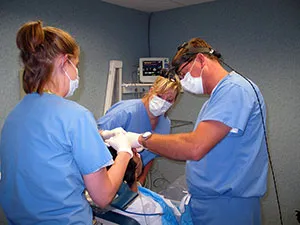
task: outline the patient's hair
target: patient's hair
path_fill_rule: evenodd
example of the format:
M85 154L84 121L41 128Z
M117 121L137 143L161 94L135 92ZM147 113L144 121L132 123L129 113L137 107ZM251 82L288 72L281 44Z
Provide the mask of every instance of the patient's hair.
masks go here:
M131 158L127 166L123 180L123 181L127 181L126 182L130 188L131 188L134 183L135 183L136 179L135 175L136 169L136 165L138 165L134 162L133 158ZM109 150L114 160L117 156L117 152L114 148L110 147L108 147ZM109 170L111 166L107 166L107 170Z

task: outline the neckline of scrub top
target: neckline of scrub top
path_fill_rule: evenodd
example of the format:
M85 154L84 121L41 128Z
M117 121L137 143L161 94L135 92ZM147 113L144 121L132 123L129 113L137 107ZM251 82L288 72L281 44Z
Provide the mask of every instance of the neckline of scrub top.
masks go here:
M223 81L227 80L229 76L233 75L235 72L236 71L232 71L230 72L226 75L226 76L221 79L213 89L210 95L213 95L214 92L217 88Z
M150 127L151 131L153 131L152 128L152 127L149 115L148 114L146 107L143 101L140 99L141 104L141 108L143 109L144 114L145 114L148 121L148 127Z

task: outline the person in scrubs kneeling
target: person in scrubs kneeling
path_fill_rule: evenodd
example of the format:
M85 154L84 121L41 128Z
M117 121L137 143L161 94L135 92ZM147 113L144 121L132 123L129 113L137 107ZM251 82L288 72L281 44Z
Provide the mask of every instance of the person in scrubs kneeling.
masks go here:
M181 84L178 78L171 79L159 76L155 81L150 89L142 99L123 100L115 104L107 111L105 115L97 120L98 129L103 130L109 130L120 127L128 132L143 133L149 131L161 134L170 134L171 122L167 115L168 110L173 106L179 95L181 90ZM146 175L152 164L154 158L158 157L158 155L151 152L145 149L145 150L139 152L141 156L144 168L142 174L139 178L139 183L144 184Z
M114 146L118 153L114 163L109 171L105 167L113 163L112 157L100 135L93 115L85 108L75 102L65 99L73 94L79 84L78 67L80 50L77 44L70 34L60 29L48 26L43 27L41 21L35 21L24 24L17 33L17 46L20 50L20 57L24 66L23 85L26 95L7 116L1 134L0 147L1 169L0 192L0 204L10 224L41 224L45 225L64 224L92 224L92 210L84 195L84 190L87 189L94 202L101 207L108 205L115 195L122 181L128 163L132 155L131 147L125 136L120 134L116 139L117 144Z
M188 133L165 135L154 134L150 135L128 134L133 142L138 142L151 151L171 159L182 160L187 160L186 167L186 175L188 190L191 196L189 206L194 225L257 225L261 224L260 211L260 199L265 194L267 185L268 157L265 138L266 128L266 106L262 95L259 89L253 82L234 71L227 71L222 65L221 55L214 50L208 43L199 38L193 38L188 42L181 45L172 61L172 69L175 75L179 76L184 90L197 95L204 94L209 95L209 99L204 103L198 115L194 130Z

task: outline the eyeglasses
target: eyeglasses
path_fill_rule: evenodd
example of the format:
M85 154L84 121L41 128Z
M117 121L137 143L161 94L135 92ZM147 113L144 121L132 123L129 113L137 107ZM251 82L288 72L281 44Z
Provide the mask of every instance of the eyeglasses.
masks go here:
M176 74L174 69L172 68L168 69L162 69L160 72L160 76L165 77L163 78L168 78L170 81L175 82L176 82L176 77L175 79Z
M190 57L186 62L182 62L184 63L182 64L179 66L177 74L178 74L180 80L183 79L185 74L182 73L183 69L192 62L195 58L194 57ZM182 65L183 65L181 68L179 67ZM180 71L179 69L180 68Z
M162 69L160 75L161 76L167 78L171 79L170 80L175 82L176 81L175 77L177 76L180 80L183 79L185 74L182 74L182 70L191 62L196 58L194 56L199 52L187 52L182 55L177 63L178 63L178 65L174 65L169 69L168 70ZM185 42L184 43L177 47L177 51L179 51L182 49L187 47L188 44L189 43Z
M194 60L194 57L190 57L187 61L183 62L181 65L172 67L171 68L167 70L168 69L162 69L160 72L160 76L165 77L163 78L168 78L170 81L175 82L176 82L176 77L178 77L180 81L181 80L183 79L185 74L182 73L182 70Z

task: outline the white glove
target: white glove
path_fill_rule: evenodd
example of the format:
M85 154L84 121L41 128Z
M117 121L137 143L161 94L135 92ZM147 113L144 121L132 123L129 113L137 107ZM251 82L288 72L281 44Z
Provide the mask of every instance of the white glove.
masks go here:
M117 127L117 128L110 130L104 130L101 132L100 133L103 139L105 140L110 138L120 133L126 134L125 133L127 132L121 127Z
M191 196L192 195L185 191L182 191L186 193L186 194L181 200L179 207L180 212L183 214L185 212L186 208L186 207L189 203Z
M118 155L121 152L128 152L130 154L131 158L133 157L133 153L131 149L131 146L129 141L125 135L126 134L120 133L110 138L105 140L105 144L106 143L110 146L114 148L117 152Z
M140 143L139 145L138 139L141 134L132 132L128 132L125 134L129 141L131 145L131 148L135 148L137 151L138 152L142 151L144 148Z

